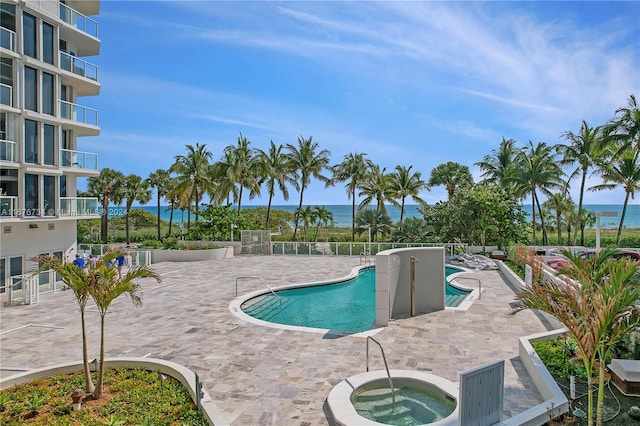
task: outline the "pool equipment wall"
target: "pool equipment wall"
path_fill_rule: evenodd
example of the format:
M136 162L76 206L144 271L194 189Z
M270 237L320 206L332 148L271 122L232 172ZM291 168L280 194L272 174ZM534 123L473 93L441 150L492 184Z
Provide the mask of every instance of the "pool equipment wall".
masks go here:
M445 249L441 247L422 247L420 248L407 248L386 250L376 254L376 326L387 326L391 318L405 318L411 316L433 312L445 309Z

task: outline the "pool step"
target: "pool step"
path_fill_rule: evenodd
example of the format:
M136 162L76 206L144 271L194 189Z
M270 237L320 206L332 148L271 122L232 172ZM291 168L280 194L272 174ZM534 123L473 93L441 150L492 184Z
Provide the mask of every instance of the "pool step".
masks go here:
M295 302L291 299L281 300L270 294L255 298L254 302L252 298L253 303L244 305L242 307L243 312L256 318L267 321L270 319L280 311Z
M375 419L378 423L393 424L405 424L408 418L419 418L423 420L421 423L430 423L444 417L437 414L423 402L407 396L397 396L394 405L390 389L373 389L362 393L358 395L357 411L366 417ZM363 413L368 412L369 416Z

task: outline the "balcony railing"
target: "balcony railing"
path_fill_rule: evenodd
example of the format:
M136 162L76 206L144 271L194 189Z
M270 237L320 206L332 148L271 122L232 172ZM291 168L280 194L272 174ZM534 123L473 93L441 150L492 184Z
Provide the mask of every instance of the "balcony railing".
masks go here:
M96 81L98 80L98 67L91 63L64 52L60 52L60 68L86 78Z
M72 216L92 216L99 217L98 204L98 198L73 197L60 197L60 209L58 215L67 217Z
M3 27L0 27L0 47L13 51L15 51L15 32L14 32Z
M60 19L70 25L75 27L91 36L98 38L98 24L95 20L91 19L60 2L60 7L59 11L60 15Z
M18 204L18 198L15 196L0 196L0 217L15 217L19 215Z
M0 140L0 161L13 162L17 162L16 153L16 142L12 141L4 140Z
M98 126L98 111L94 109L86 107L73 103L61 100L59 100L60 108L60 115L62 118L94 126Z
M94 153L83 152L74 150L60 149L60 163L61 167L67 167L87 170L98 171L98 155Z
M0 83L0 103L4 105L11 106L13 106L12 86Z

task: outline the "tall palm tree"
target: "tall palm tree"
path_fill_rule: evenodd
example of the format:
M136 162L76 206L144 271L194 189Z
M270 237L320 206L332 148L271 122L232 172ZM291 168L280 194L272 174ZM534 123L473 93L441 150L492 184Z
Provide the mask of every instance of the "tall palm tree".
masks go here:
M515 146L516 141L513 139L506 139L503 137L498 150L493 149L490 155L486 155L481 162L474 163L484 172L481 175L484 182L494 183L509 191L510 185L508 180L510 175L514 172L515 161L518 150Z
M317 242L318 233L320 226L327 226L333 222L334 216L332 212L324 206L315 206L313 213L316 220L316 227L314 239Z
M401 207L400 222L402 222L404 215L406 197L410 197L421 206L427 203L419 196L420 190L427 188L426 182L421 179L421 172L410 173L413 166L408 167L397 165L389 177L389 188L391 195L391 202L395 205ZM400 203L397 203L396 198L400 198Z
M101 239L104 245L108 243L108 221L109 203L121 204L122 200L121 190L124 179L124 175L120 172L109 168L105 168L101 170L99 175L94 177L89 177L88 182L88 189L87 193L91 196L97 197L102 206L101 227Z
M284 201L288 201L289 197L289 193L287 185L296 183L292 172L288 156L283 151L283 145L276 146L274 142L270 140L270 146L268 152L261 150L257 150L257 161L262 171L261 181L265 183L269 197L265 222L265 229L269 229L270 212L273 198L278 187L283 196Z
M330 152L325 149L318 151L319 147L318 143L313 141L311 136L306 140L300 135L297 146L290 144L285 145L288 151L289 161L297 179L295 185L296 189L300 191L300 197L297 212L296 210L293 238L295 242L298 228L299 213L302 208L303 198L304 192L310 183L312 176L328 185L330 184L330 179L323 174L323 171L328 168L329 162Z
M605 134L609 135L614 140L618 146L618 154L626 149L635 147L636 150L640 150L640 110L635 95L631 94L626 107L622 107L616 110L616 116L605 126Z
M602 133L600 127L591 128L583 119L579 135L569 131L563 133L563 138L570 142L566 145L561 144L556 146L557 151L563 156L560 162L561 165L572 165L577 162L578 164L574 171L570 173L567 183L580 172L581 178L578 206L577 221L581 218L585 185L586 180L589 169L596 165L602 155ZM575 224L572 245L576 244L578 229L581 227L579 222Z
M365 177L372 167L372 162L366 158L366 153L353 152L346 155L341 163L332 166L332 180L335 182L346 182L347 197L352 201L352 241L355 241L355 226L356 204L356 191L364 181Z
M124 183L122 190L122 195L125 202L125 223L126 243L130 245L129 220L129 216L132 205L135 201L145 204L151 200L151 190L149 187L148 182L137 175L131 174L126 177Z
M376 203L376 210L386 215L387 211L385 203L391 196L389 177L386 173L386 168L380 168L380 166L376 164L372 164L368 171L365 175L359 186L360 191L358 195L364 197L359 205L358 211L369 206L374 200Z
M87 339L85 315L86 306L89 299L89 288L91 284L89 279L89 275L72 263L65 263L61 258L53 257L47 255L38 257L32 260L39 263L40 267L39 271L53 270L67 287L72 290L79 307L81 319L82 341L83 365L85 384L85 391L88 395L94 392L95 387L92 381L89 366L87 344Z
M104 390L104 362L105 358L104 347L104 336L106 315L112 301L124 294L128 294L136 307L142 305L142 289L137 279L150 277L160 282L160 277L146 265L129 269L127 273L120 278L116 269L108 264L125 253L120 249L114 249L106 253L97 261L96 266L87 270L89 285L89 294L95 303L100 315L100 352L97 379L94 394L96 399L102 398Z
M151 173L147 179L148 185L153 188L156 188L157 192L157 239L161 241L161 231L160 226L161 218L160 220L161 213L160 209L161 199L163 197L167 194L169 185L171 179L170 175L168 171L164 169L157 169L156 171Z
M239 188L237 214L240 215L244 187L249 190L250 198L260 195L260 187L258 182L259 172L256 159L256 151L250 148L251 142L240 133L236 145L230 145L224 148L225 158L230 158L230 163L225 163L224 168L228 181L233 184L237 184Z
M540 202L538 198L538 191L546 195L551 195L551 189L563 189L562 180L563 172L560 166L556 161L553 148L542 141L534 146L533 142L529 141L528 149L521 150L518 154L516 159L517 171L507 180L515 184L516 195L523 198L530 193L532 201L532 214L533 242L535 245L536 237L536 219L535 210L537 206L540 217L543 236L543 244L546 244L546 230Z
M195 218L198 222L199 210L199 205L204 193L210 190L212 186L212 181L210 176L209 163L212 157L212 153L208 151L205 144L196 143L195 147L188 144L186 145L187 155L178 155L174 157L175 161L168 171L176 174L176 186L175 190L187 196L190 207L192 201L195 201Z
M307 241L308 230L309 226L314 224L316 219L315 214L315 210L310 206L306 206L295 210L297 215L303 223L303 241Z
M619 245L624 221L629 200L635 198L635 193L640 190L640 150L633 147L629 147L619 155L615 157L613 164L607 166L599 172L603 179L604 183L589 188L590 191L605 190L613 189L619 186L623 188L625 192L625 197L622 211L617 233L616 245Z
M429 187L445 185L448 195L448 200L453 197L456 187L469 185L473 184L473 178L469 169L467 166L454 162L449 161L449 162L436 166L431 172L430 178L427 183Z
M567 193L558 192L553 194L543 203L543 207L555 211L555 219L558 245L562 245L562 225L566 222L567 227L569 227L568 218L568 214L573 211L574 204L570 197ZM567 245L571 244L568 237L567 241ZM565 217L565 221L562 220L563 216Z
M210 166L210 175L212 180L216 182L212 199L217 203L223 203L226 199L226 204L229 205L238 201L239 191L235 181L230 178L228 171L231 167L234 161L232 151L223 151L222 158Z

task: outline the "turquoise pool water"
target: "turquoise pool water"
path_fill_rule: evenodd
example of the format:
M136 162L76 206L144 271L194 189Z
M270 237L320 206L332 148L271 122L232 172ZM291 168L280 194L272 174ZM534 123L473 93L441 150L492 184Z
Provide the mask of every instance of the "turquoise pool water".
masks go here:
M335 284L327 284L276 291L281 301L270 293L253 298L243 303L241 307L243 312L258 319L275 323L353 333L361 332L371 329L375 319L375 268L367 268L362 270L356 278ZM469 293L454 287L446 283L445 302L446 306L457 306ZM460 270L447 267L445 274L447 276Z

